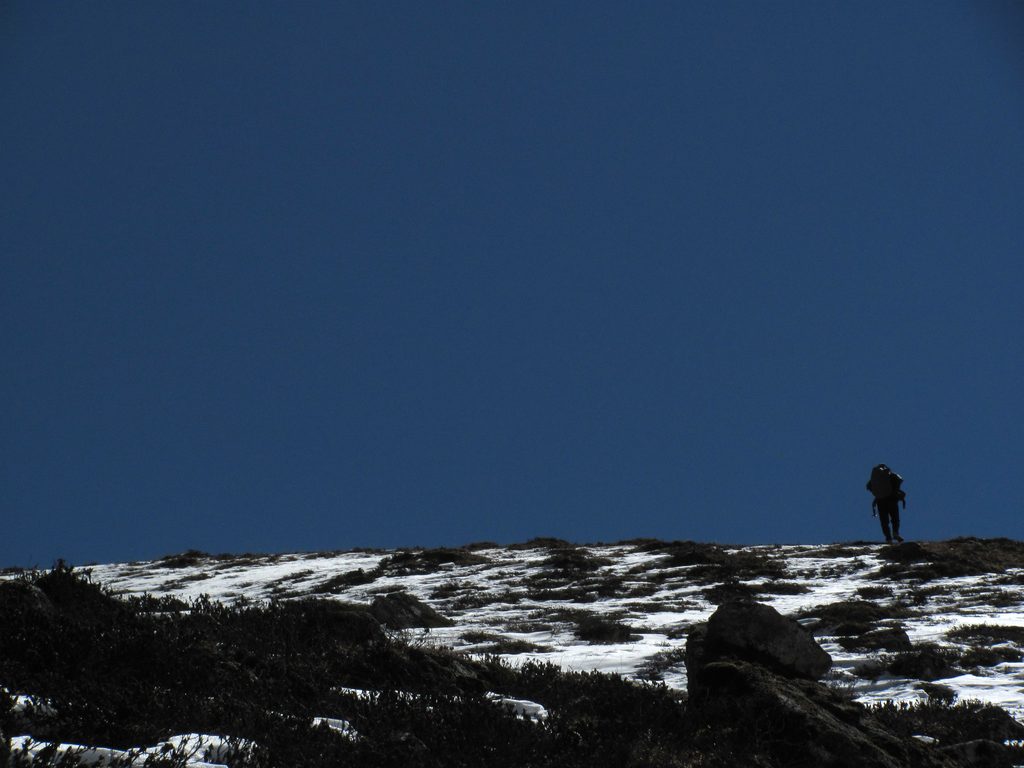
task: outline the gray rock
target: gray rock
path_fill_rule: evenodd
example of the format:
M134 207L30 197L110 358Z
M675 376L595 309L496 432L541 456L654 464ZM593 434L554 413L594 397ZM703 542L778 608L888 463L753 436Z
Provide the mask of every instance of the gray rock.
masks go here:
M837 642L847 651L869 651L884 650L893 652L908 651L913 647L907 632L899 627L887 627L873 630L855 636L838 638Z
M450 626L452 622L412 595L402 592L397 592L376 597L370 607L370 613L382 624L392 629L427 628Z
M690 689L685 724L697 750L723 756L726 764L757 766L764 768L952 768L968 765L956 754L947 754L915 740L901 737L889 730L865 707L817 681L831 667L831 659L800 625L769 607L750 602L738 602L721 606L706 623L692 628L687 640L686 661Z
M708 661L705 650L707 634L707 623L704 622L691 627L687 635L685 650L684 662L687 672L688 688L692 696L699 685L699 675L702 668Z
M765 666L784 676L818 680L831 669L832 659L795 620L785 617L769 606L749 601L739 601L721 605L702 628L698 625L688 636L686 664L691 684L700 677L702 667L715 660L732 659L744 660Z
M973 768L1012 768L1013 762L1009 751L1004 745L993 741L980 739L941 748L940 752L956 760L958 765Z
M957 756L946 754L910 739L902 739L881 725L865 707L849 700L821 683L777 674L762 666L741 660L708 662L701 671L701 684L696 694L691 692L687 714L688 730L694 734L698 749L705 745L708 751L720 750L723 744L729 745L736 765L756 765L777 768L951 768L962 765Z

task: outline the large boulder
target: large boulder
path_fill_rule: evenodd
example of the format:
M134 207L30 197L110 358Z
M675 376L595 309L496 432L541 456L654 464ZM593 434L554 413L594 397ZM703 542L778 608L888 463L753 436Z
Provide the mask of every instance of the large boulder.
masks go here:
M700 680L702 668L713 661L731 659L748 661L766 667L783 676L817 681L831 669L832 657L820 647L810 634L794 620L783 616L769 606L750 601L737 601L721 605L705 624L692 630L687 642L686 665L691 687Z
M379 596L374 599L370 607L370 613L382 624L392 629L427 628L450 626L452 622L412 595L404 592L396 592Z
M842 637L837 638L837 642L845 651L888 651L893 652L910 651L913 647L907 632L901 627L885 627L868 631L862 634Z
M965 764L957 756L944 754L912 739L903 739L887 729L873 717L867 709L818 682L780 675L758 664L735 659L709 662L701 671L701 684L697 697L692 692L686 718L697 748L720 754L723 748L729 751L730 764L760 766L764 768L951 768Z
M690 694L686 717L687 729L698 751L716 755L714 766L748 765L763 768L952 768L969 764L960 753L942 751L892 732L865 707L818 681L831 667L831 658L804 628L767 606L748 601L724 604L706 622L691 629L685 652Z

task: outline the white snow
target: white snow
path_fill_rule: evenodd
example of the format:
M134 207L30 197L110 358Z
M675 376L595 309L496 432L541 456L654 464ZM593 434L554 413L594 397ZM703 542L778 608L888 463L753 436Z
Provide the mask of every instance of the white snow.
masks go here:
M192 733L172 736L159 744L142 749L128 751L66 743L54 744L50 742L37 741L28 736L16 736L11 738L12 764L19 754L33 760L47 749L54 749L58 758L73 756L80 765L102 767L119 760L129 760L133 766L143 766L149 757L170 753L186 758L188 768L225 768L228 762L240 752L251 748L251 743L237 741L233 744L221 736Z
M325 725L330 729L339 733L353 740L358 738L358 734L354 727L345 720L325 717L316 717L313 721L313 725Z
M498 704L507 707L520 716L535 721L545 720L548 716L548 712L543 706L535 702L507 697L494 693L488 693L488 697Z

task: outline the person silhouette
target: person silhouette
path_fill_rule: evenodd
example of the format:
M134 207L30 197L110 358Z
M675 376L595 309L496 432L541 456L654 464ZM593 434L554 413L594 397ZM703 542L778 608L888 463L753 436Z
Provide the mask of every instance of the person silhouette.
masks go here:
M886 464L878 464L872 470L871 475L866 487L874 497L872 503L873 514L877 514L881 524L882 531L887 543L891 544L894 539L899 542L903 541L900 532L900 502L906 509L906 494L901 490L902 477L895 473Z

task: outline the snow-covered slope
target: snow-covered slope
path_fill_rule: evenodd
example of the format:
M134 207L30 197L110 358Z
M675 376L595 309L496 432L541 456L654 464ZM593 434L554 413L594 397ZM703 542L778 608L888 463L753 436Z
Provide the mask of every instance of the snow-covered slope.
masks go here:
M688 628L707 618L721 601L746 595L802 620L834 659L831 680L865 702L954 696L999 705L1024 721L1024 669L1020 643L1024 641L1024 574L1016 542L965 541L887 548L877 545L727 547L643 541L581 547L549 540L511 547L482 546L456 550L363 551L280 555L208 556L197 552L148 562L92 566L92 579L119 593L195 598L203 594L219 601L285 599L313 596L364 604L383 594L405 590L451 620L450 627L404 630L418 642L447 646L471 653L497 653L514 664L538 658L575 670L598 670L643 679L661 679L672 688L687 687L683 656ZM896 649L857 650L873 632L902 629L918 653L904 651L903 673L893 671ZM964 631L964 627L990 626L986 631Z

